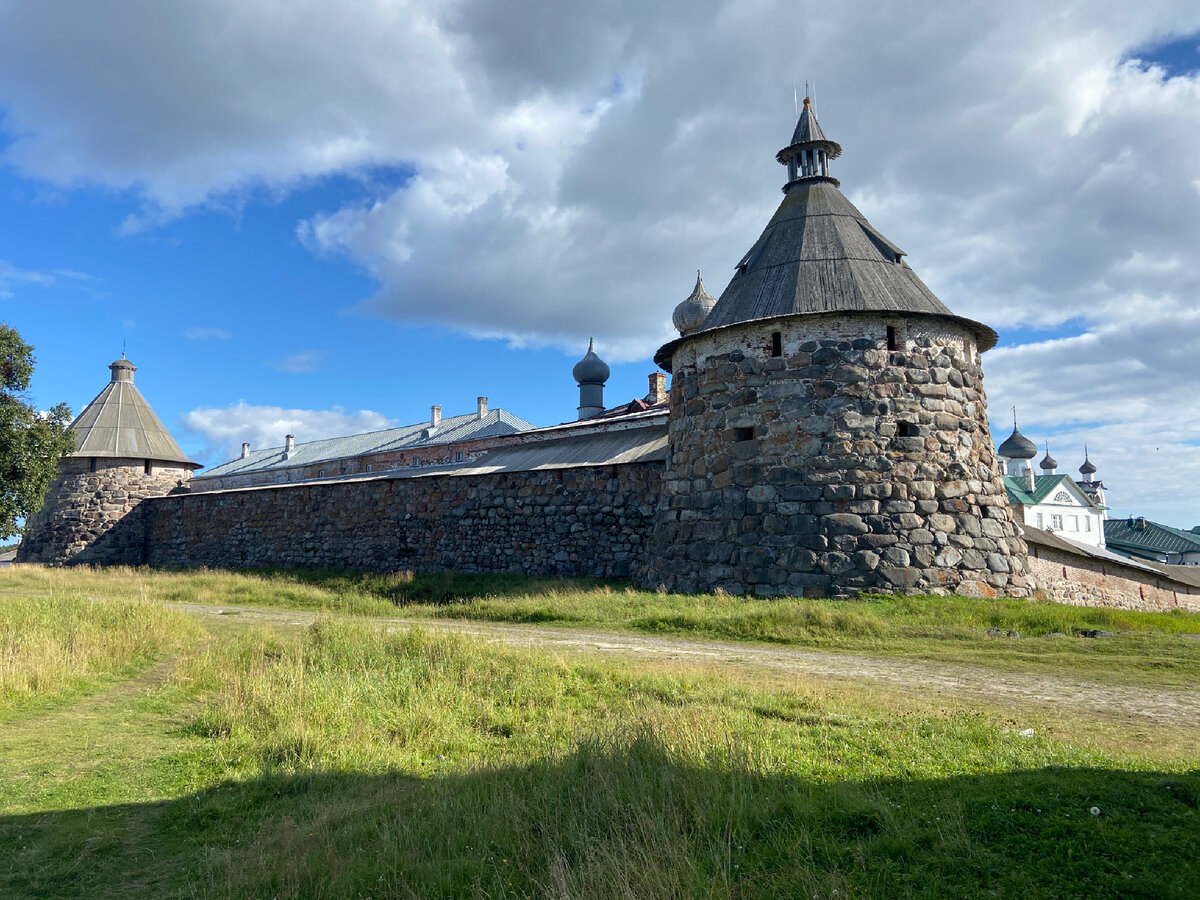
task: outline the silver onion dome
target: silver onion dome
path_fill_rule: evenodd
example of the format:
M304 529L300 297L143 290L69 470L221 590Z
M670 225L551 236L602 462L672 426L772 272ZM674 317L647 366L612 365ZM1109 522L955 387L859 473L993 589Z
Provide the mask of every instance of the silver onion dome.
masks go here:
M594 340L590 339L587 353L573 368L572 372L574 380L579 384L604 384L610 376L610 368L596 353L594 349Z
M691 294L675 308L672 318L674 326L679 332L681 336L686 336L694 333L700 329L709 313L717 302L707 291L703 283L700 270L698 268L696 285Z

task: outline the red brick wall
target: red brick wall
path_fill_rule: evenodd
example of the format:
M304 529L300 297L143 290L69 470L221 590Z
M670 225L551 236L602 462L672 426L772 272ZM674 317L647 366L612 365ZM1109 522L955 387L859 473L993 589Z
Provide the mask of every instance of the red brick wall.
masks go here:
M1031 543L1029 561L1031 573L1037 584L1037 594L1045 599L1072 605L1109 607L1153 611L1180 609L1200 612L1200 588L1133 567L1097 559Z

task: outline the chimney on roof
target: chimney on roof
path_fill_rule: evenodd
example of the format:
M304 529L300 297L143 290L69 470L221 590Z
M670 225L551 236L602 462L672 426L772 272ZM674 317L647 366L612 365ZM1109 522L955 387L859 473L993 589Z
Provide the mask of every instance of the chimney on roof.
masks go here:
M1035 478L1033 468L1027 465L1023 471L1025 490L1031 493L1035 490Z
M440 425L442 418L442 407L438 405L431 406L430 427L432 429L437 429Z
M488 414L488 397L482 396L477 398L477 418L481 420Z
M288 459L294 451L295 445L294 434L287 434L285 440L284 459Z
M661 403L667 399L668 395L666 387L666 375L661 372L655 372L648 375L649 385L649 391L647 395L644 399L644 402L653 405Z
M251 446L249 442L242 442L241 458L243 459L247 458L250 454L250 450Z

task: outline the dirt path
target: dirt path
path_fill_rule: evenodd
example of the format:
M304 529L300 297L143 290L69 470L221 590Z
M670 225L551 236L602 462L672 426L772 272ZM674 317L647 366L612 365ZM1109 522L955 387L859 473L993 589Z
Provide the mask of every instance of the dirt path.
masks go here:
M1098 683L1045 674L1012 673L985 668L751 644L536 626L512 625L477 621L382 618L369 621L397 628L417 625L440 631L466 634L512 646L581 653L606 658L666 659L749 668L788 675L806 675L854 681L873 680L901 688L997 703L1013 702L1099 714L1130 716L1163 724L1200 727L1200 691L1155 689ZM219 607L181 603L169 604L221 626L269 625L276 627L303 627L315 620L315 613L232 606Z

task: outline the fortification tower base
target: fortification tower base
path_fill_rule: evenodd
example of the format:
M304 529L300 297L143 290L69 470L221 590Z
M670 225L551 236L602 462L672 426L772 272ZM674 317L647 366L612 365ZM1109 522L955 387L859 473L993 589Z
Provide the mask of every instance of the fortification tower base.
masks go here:
M1026 547L1013 521L994 456L975 334L961 323L932 317L836 314L785 318L744 324L697 335L674 350L669 431L670 445L649 568L641 580L649 587L687 592L720 590L766 596L845 594L867 591L959 592L974 596L1027 593Z
M17 562L113 564L136 564L142 562L144 538L137 519L126 517L145 499L167 495L182 488L192 476L192 467L166 463L148 465L145 459L96 458L67 457L60 462L59 472L48 490L42 510L30 519L17 554Z
M133 383L135 368L124 356L110 364L111 381L71 423L77 450L60 461L58 472L49 488L41 510L28 520L16 557L17 562L121 564L142 562L145 553L140 516L130 515L143 500L182 490L199 464L188 460Z

